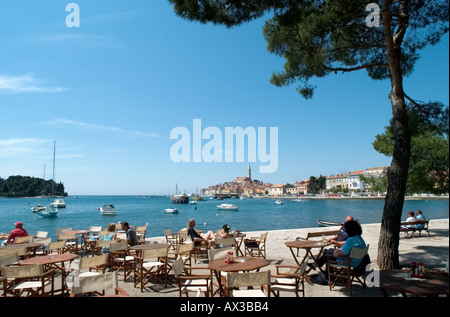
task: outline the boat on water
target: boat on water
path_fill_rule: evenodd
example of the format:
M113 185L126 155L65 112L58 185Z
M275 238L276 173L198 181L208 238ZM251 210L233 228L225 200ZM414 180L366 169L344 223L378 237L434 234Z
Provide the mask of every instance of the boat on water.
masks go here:
M318 219L320 220L317 220L317 223L321 226L327 227L332 226L341 226L344 224L337 222L335 222L323 220Z
M179 212L180 211L176 208L167 208L166 210L165 208L165 213L167 213L178 214Z
M44 211L46 208L47 207L41 204L37 204L36 206L31 207L31 211L34 213L38 213Z
M305 202L305 200L298 198L300 199L292 199L293 202Z
M117 213L117 212L114 205L112 204L104 204L102 207L98 208L100 211L101 215L116 215Z
M279 205L283 204L285 203L281 200L276 200L275 203Z
M57 208L54 207L49 210L44 210L38 213L40 219L41 218L52 218L57 216L58 214L58 208Z
M50 207L61 208L66 208L66 204L63 199L55 199L50 205Z
M217 208L221 210L226 210L235 211L239 210L239 207L237 205L231 204L219 204L221 205L217 205Z
M196 200L192 201L190 201L189 204L193 205L197 205L198 204Z
M185 203L183 204L189 203L189 196L185 194L175 194L177 195L173 195L171 198L172 203Z

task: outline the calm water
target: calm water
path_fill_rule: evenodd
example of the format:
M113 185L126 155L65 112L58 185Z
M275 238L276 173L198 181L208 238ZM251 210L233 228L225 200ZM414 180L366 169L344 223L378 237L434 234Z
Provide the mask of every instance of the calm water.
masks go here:
M55 239L57 227L72 227L76 229L87 229L92 225L101 225L105 227L111 222L127 221L133 226L149 224L146 237L163 236L163 230L171 228L174 232L185 227L187 222L191 218L196 219L196 229L211 230L215 231L227 223L231 226L232 230L251 231L317 227L317 219L323 219L333 221L343 221L347 215L352 215L362 223L375 223L381 221L384 200L306 200L302 202L296 202L289 199L284 200L285 204L279 205L275 204L275 199L226 199L222 201L212 200L199 201L197 205L177 204L172 204L169 197L152 197L142 198L138 196L80 196L64 198L68 208L59 210L57 218L40 218L29 209L40 202L39 198L27 198L0 199L0 232L9 233L14 227L15 221L22 221L26 230L31 234L35 234L39 230L49 232L49 236ZM407 219L407 211L421 209L427 219L440 219L449 217L449 200L412 200L405 202L402 219ZM114 204L117 210L117 215L111 216L102 216L98 208L104 204ZM239 206L239 211L219 211L216 206L221 203L232 203ZM179 214L165 214L163 209L175 207L180 210ZM48 206L51 201L47 200L43 202Z

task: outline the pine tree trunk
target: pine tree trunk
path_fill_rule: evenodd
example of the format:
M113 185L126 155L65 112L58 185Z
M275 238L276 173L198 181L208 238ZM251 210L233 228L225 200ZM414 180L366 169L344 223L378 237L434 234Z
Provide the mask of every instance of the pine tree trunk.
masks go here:
M402 81L403 78L400 65L402 38L407 27L408 17L405 4L406 0L401 1L399 8L399 15L403 20L403 26L401 22L395 36L392 32L391 27L391 20L392 18L390 8L393 0L385 0L383 3L382 13L384 32L386 42L390 74L391 87L392 89L389 95L392 107L394 132L394 151L391 165L387 172L388 182L388 186L381 224L380 237L378 244L378 264L381 269L391 269L398 268L399 264L399 251L398 253L401 217L406 189L406 184L408 173L410 157L410 143L411 139L410 134Z

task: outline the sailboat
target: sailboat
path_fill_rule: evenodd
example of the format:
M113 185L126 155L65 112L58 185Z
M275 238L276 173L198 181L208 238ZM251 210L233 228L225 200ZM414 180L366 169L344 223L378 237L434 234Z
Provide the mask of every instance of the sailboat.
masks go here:
M46 209L40 212L38 212L39 216L39 218L52 218L57 216L58 214L58 207L52 206L52 204L49 205L51 206L50 210L48 210ZM54 141L53 166L52 186L52 197L54 197L54 185L55 165L55 157L56 141Z

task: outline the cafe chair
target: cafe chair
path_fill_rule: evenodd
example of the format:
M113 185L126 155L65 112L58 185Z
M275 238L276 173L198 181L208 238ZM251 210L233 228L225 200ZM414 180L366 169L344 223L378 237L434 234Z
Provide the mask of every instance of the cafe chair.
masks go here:
M306 270L308 262L304 261L301 266L275 265L276 270L276 274L272 276L271 289L272 294L276 297L280 297L280 292L294 292L297 298L300 291L305 298L304 278L305 280ZM287 268L288 272L285 271Z
M132 274L135 263L135 257L131 255L128 250L128 245L126 240L122 240L120 241L116 241L112 243L109 243L110 253L110 266L113 271L123 271L124 280L122 281L126 282L127 278ZM103 241L106 242L112 242L110 241Z
M227 247L229 248L213 249L208 250L208 260L211 261L219 259L224 259L228 256L228 252L232 252L234 258L235 257L237 256L237 252L235 248L233 247ZM217 289L212 295L213 296L217 293L222 294L223 292L223 286L226 282L227 272L220 271L220 277L216 277L221 279L220 284L219 281L215 283L213 277L211 277L211 280L213 284ZM222 289L221 290L220 285L222 285Z
M164 234L166 241L166 242L170 247L172 250L177 251L177 250L179 243L178 235L173 233L172 230L173 229L166 229L165 231L164 229Z
M65 253L66 245L66 241L64 240L60 240L62 241L50 242L49 244L45 251L45 254L61 254Z
M173 267L173 263L179 258L181 257L184 265L190 267L192 264L192 254L194 250L194 243L186 243L184 244L180 244L177 246L177 250L176 252L172 252L169 246L167 261L167 274L168 276Z
M79 275L80 277L97 275L102 274L97 271L100 271L105 274L108 263L109 257L109 255L107 254L103 254L99 255L95 255L91 257L84 257L79 259L78 266ZM82 270L87 270L89 271L81 272L81 271ZM96 272L93 272L94 269Z
M26 257L28 252L27 253L27 248L25 245L24 247L14 246L15 247L0 248L0 257L6 256L11 254L15 254L15 253L20 257Z
M92 249L94 255L98 255L104 253L110 253L110 245L117 242L117 240L97 240L95 241L95 245Z
M253 257L261 257L266 258L266 243L268 232L264 232L260 237L253 237L244 240L245 254L245 256L249 255Z
M15 237L13 244L14 242L14 244L29 243L33 242L34 236L35 235L29 235L31 236L19 237Z
M48 232L42 231L37 231L36 235L35 236L33 241L36 242L40 242L40 240L45 239L47 239L48 235Z
M0 256L0 267L13 265L17 265L19 260L20 260L19 256L17 252L14 252ZM0 268L0 290L3 290L3 280L2 271Z
M219 247L221 246L223 248L234 247L237 245L235 236L230 238L216 238L215 241L215 245Z
M350 295L352 295L352 283L355 281L362 285L366 289L365 279L363 275L365 274L365 267L370 263L370 259L368 255L369 244L365 249L360 248L352 247L351 251L348 257L344 257L336 258L332 256L327 256L327 266L328 280L330 291L332 290L339 278L343 279L346 287ZM351 259L361 259L361 264L353 268L351 265Z
M118 287L118 283L117 272L109 272L91 276L77 277L73 277L68 279L68 284L71 288L70 297L76 297L98 295L106 297L129 297L128 293L122 288Z
M73 227L66 227L64 228L57 228L57 235L66 231L69 231L73 230Z
M136 287L139 283L141 292L143 292L145 286L153 279L157 280L159 283L164 284L167 288L167 265L168 247L164 248L143 249L137 257L134 270L134 287Z
M145 226L136 226L135 230L137 238L138 238L138 244L145 244L145 238L148 225L148 223L147 222Z
M2 266L3 286L3 297L20 297L24 296L31 297L54 295L54 279L55 269L44 272L42 265L26 265L22 266ZM46 287L50 288L46 293Z
M190 293L195 293L198 298L202 292L205 294L205 297L209 297L212 293L211 273L209 274L191 274L195 270L206 270L206 267L194 267L186 268L184 265L183 260L180 256L173 265L173 268L175 276L175 280L178 286L179 290L179 295L181 298L183 293L188 297Z
M264 271L262 272L251 272L243 273L229 272L227 276L225 294L228 297L270 297L271 279L271 271ZM260 286L260 289L240 289L243 287L254 287L256 286Z
M87 235L84 239L84 247L86 251L87 252L91 251L94 255L95 254L96 250L96 242L99 238L101 235L102 230L102 226L90 226L89 231L89 235Z
M57 241L65 241L64 253L72 253L77 254L78 252L78 236L74 233L66 233L62 232L57 235Z

